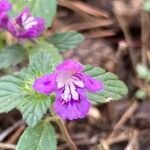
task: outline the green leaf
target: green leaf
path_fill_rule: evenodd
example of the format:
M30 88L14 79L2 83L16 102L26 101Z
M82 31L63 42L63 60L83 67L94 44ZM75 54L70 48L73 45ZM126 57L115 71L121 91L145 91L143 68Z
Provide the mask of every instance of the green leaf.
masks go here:
M135 94L135 95L138 99L142 99L143 100L146 96L147 95L145 91L141 89L139 89Z
M23 119L27 122L28 125L32 127L36 125L42 118L43 116L47 111L50 106L51 102L51 101L50 97L36 93L34 91L34 93L30 95L31 94L27 94L24 98L20 104L18 108L19 108L19 109L23 115Z
M143 8L144 6L144 10L150 12L150 0L145 0L144 4Z
M58 50L62 52L62 51L66 51L66 50L74 48L81 43L84 39L83 35L79 34L81 33L73 32L63 32L61 33L57 33L48 38L48 41L52 44L57 48L58 48Z
M35 80L30 80L30 78L25 78L25 76L17 75L15 76L5 76L0 78L0 113L5 112L7 112L15 108L17 108L22 112L24 120L26 121L28 125L33 126L37 124L42 118L43 116L47 111L51 103L51 98L47 96L39 94L32 89L32 85L34 81Z
M23 81L22 79L17 76L5 76L0 78L0 113L5 112L7 112L15 108L20 102L21 100L22 102L23 95L21 87L21 85Z
M145 66L141 64L138 64L136 67L136 69L138 73L139 76L143 79L144 79L149 82L150 80L150 70Z
M120 99L127 94L128 91L126 85L121 81L120 81L116 75L110 72L106 72L104 69L97 67L93 67L89 65L85 66L85 73L86 73L91 76L98 80L102 81L104 85L104 90L100 92L94 93L89 93L88 96L90 100L100 103L104 103L109 101L112 100L118 100Z
M16 150L56 150L57 143L56 138L55 130L54 129L51 125L51 124L45 122L41 122L39 123L34 127L33 128L29 127L25 130L18 142Z
M13 7L16 12L21 12L24 8L28 7L31 11L32 15L35 16L40 17L45 19L46 25L48 27L50 27L52 23L53 17L55 16L56 12L57 1L55 0L11 0L12 4L13 2Z
M56 48L48 43L44 43L46 42L42 43L41 43L34 48L33 51L34 51L37 53L30 56L30 61L27 74L31 76L31 77L35 79L35 78L39 77L39 76L47 73L51 73L54 69L56 65L62 61L62 57L61 56L58 52Z
M26 55L26 51L21 45L15 44L16 45L9 46L3 49L2 53L0 55L0 61L1 61L0 65L0 69L5 68L7 68L13 65L15 65L19 63L24 59Z

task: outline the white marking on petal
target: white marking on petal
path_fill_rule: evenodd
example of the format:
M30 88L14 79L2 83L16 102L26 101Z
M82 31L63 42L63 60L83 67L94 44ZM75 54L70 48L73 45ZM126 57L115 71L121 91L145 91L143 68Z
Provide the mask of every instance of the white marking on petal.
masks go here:
M65 85L64 94L63 93L63 98L65 101L69 100L69 98L70 90L68 85Z
M71 76L69 75L65 72L60 72L62 73L59 73L56 79L57 85L58 90L59 89L64 87L65 85L70 83L71 81Z
M37 25L37 22L33 21L35 22L31 22L31 23L25 25L24 28L27 30L31 28L35 25Z
M35 18L31 16L32 17L28 17L25 21L25 22L23 23L28 24L32 22L34 22Z
M57 88L59 89L64 87L65 85L65 83L61 80L62 79L58 77L56 80L57 84Z
M72 83L68 84L70 85L70 90L72 91L70 91L73 99L76 100L80 99L79 98L79 96L76 90L76 88L74 84Z
M58 80L57 85L58 89L59 89L64 87L64 83L63 82L59 82Z
M31 17L26 18L23 22L23 25L26 30L30 29L31 28L35 25L37 25L37 21L35 21L35 18L31 16Z
M73 83L77 86L81 88L85 87L84 86L84 85L83 81L79 80L73 80Z
M73 100L79 100L79 93L77 92L77 88L82 88L84 87L84 83L80 78L76 77L71 74L68 74L70 73L63 71L65 72L60 72L57 76L56 81L58 90L59 89L64 89L63 94L62 92L61 98L66 102Z
M22 18L22 22L24 22L27 18L27 13L23 13Z

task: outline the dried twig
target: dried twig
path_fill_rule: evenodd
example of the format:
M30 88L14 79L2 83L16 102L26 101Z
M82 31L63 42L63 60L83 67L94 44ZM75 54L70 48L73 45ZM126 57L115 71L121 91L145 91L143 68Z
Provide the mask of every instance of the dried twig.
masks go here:
M77 140L75 141L76 145L79 145L77 146L82 145L94 145L95 143L95 141L91 141L91 139L87 140ZM68 148L68 145L65 143L61 145L58 147L58 150L64 150Z
M102 149L106 150L110 150L110 145L121 142L129 140L130 136L129 138L129 133L127 132L123 132L118 135L118 136L111 138L104 139L100 140L100 144L101 142L100 146L100 150Z
M126 3L121 1L116 1L112 4L114 4L114 12L119 23L122 30L124 34L125 39L127 43L129 51L129 53L131 60L134 72L136 73L136 62L135 51L133 47L134 47L133 40L131 35L129 31L129 25L132 15L131 17L131 13L127 13L128 11L131 12L130 11Z
M139 150L138 137L138 131L137 130L133 130L132 133L132 135L130 137L130 141L125 149L126 150Z
M124 124L133 114L137 109L139 105L140 104L136 101L134 101L132 105L128 108L124 114L115 126L112 132L109 137L110 138L114 137L116 133L116 131L120 130L121 128Z
M149 30L150 24L150 14L147 12L142 11L141 14L141 20L142 26L141 24L142 28L142 37L141 35L142 41L142 48L141 52L142 58L142 63L147 66L147 55L149 51L150 53L150 28Z
M4 131L0 134L0 141L4 141L2 140L4 139L12 132L17 128L24 123L21 119L20 121L17 122L13 125Z
M16 131L7 141L7 143L11 143L11 144L15 143L20 136L22 132L23 132L26 127L27 126L23 125L19 127Z
M75 1L73 2L65 0L59 0L58 3L60 5L68 8L73 10L77 12L82 12L89 15L97 17L102 17L109 18L109 15L106 11L97 9L91 6L80 1Z
M96 31L92 31L90 32L85 34L85 37L88 38L99 38L112 36L116 34L115 30L114 29L110 29L104 30L100 29Z
M109 26L113 24L112 20L104 19L98 19L100 20L96 20L92 22L85 22L81 23L83 22L77 23L75 23L67 25L60 30L62 31L66 31L70 30L83 31L84 30L96 28L106 26L104 27Z
M16 145L3 143L0 143L0 149L16 149Z

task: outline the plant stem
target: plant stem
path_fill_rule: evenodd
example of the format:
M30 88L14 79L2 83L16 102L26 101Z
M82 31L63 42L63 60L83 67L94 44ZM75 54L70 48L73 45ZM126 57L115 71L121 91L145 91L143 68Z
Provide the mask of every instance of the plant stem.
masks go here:
M71 138L65 125L61 118L57 116L55 112L54 111L52 106L50 106L51 108L50 109L52 117L49 118L53 118L55 119L50 119L50 121L54 121L58 126L60 129L60 130L66 141L70 147L71 150L78 150L77 146L75 144Z
M56 122L59 127L61 131L61 132L66 140L66 141L72 150L78 150L77 146L75 144L71 138L64 123L59 117L56 121Z

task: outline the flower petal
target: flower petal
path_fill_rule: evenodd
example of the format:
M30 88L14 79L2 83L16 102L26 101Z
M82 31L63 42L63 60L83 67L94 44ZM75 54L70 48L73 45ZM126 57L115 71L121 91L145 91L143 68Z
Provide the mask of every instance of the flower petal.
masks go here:
M0 13L3 12L5 12L11 10L12 6L10 2L7 0L0 0Z
M7 29L7 25L9 21L9 19L8 15L4 12L3 11L0 15L0 28L5 29Z
M56 70L59 71L69 71L73 73L76 72L74 73L78 72L82 72L84 69L83 65L76 61L71 59L67 59L69 60L66 60L62 63L57 66Z
M19 16L9 21L8 27L8 31L14 36L18 38L24 38L22 39L31 38L31 39L37 37L41 35L45 28L45 24L44 19L36 17L33 17L30 12L28 8L25 8Z
M8 11L11 10L12 7L11 2L10 4L8 0L0 0L0 28L5 29L7 29L7 25L9 20Z
M84 82L85 88L86 88L91 92L95 92L100 91L104 89L104 84L102 82L95 79L85 74L82 74Z
M80 97L78 101L76 100L72 100L68 102L64 102L61 98L61 96L62 92L57 93L57 95L56 99L54 103L54 109L57 114L62 118L65 120L68 119L68 120L72 120L82 118L84 118L88 112L90 108L90 104L91 105L89 101L85 95L85 91L83 90L79 91L78 89L78 92Z
M46 75L45 75L35 80L35 81L33 85L34 90L35 90L40 93L48 95L54 91L56 86L56 82L55 81L56 75L54 74L48 74Z

